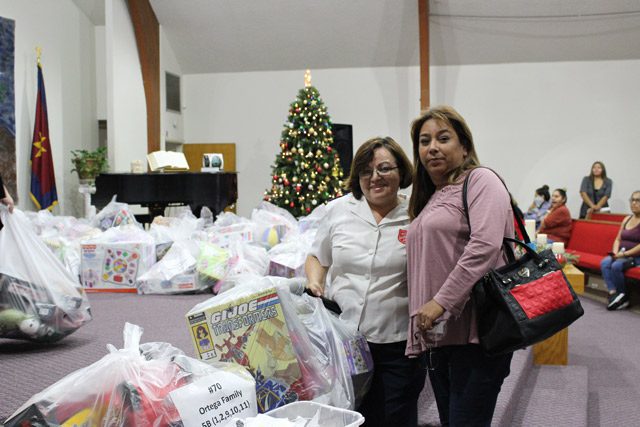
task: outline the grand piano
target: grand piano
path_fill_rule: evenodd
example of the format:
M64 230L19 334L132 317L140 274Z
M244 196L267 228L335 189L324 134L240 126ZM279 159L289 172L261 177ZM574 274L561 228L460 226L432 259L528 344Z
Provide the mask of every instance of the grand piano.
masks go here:
M227 207L237 201L237 174L233 172L205 173L187 172L139 173L102 173L95 180L96 191L92 198L92 204L100 209L107 205L116 194L116 201L131 204L138 204L149 208L149 220L153 220L154 216L163 215L166 206L188 205L197 217L203 206L207 206L215 217Z

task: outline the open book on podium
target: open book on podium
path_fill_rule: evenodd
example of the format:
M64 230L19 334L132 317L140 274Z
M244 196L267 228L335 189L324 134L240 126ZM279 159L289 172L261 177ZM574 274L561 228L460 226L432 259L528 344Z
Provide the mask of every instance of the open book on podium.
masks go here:
M184 153L180 152L166 151L158 151L147 154L147 159L152 172L160 171L161 172L168 172L187 171L189 170L189 166L185 157Z

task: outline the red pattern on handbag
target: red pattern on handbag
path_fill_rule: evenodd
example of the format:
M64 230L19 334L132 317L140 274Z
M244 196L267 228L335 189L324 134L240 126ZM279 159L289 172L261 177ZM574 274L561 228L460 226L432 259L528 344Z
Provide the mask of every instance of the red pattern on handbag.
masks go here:
M529 319L532 319L545 314L559 309L572 303L573 298L568 288L563 275L561 271L555 271L546 275L535 281L513 288L510 292L520 305Z

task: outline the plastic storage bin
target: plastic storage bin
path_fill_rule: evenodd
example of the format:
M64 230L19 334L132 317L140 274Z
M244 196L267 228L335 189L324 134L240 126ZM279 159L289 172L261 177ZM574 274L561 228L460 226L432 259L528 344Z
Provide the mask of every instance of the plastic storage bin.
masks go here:
M359 413L354 411L338 408L310 401L296 401L270 411L265 414L275 418L286 418L291 420L300 417L311 420L319 410L319 425L323 427L353 427L362 425L366 419Z

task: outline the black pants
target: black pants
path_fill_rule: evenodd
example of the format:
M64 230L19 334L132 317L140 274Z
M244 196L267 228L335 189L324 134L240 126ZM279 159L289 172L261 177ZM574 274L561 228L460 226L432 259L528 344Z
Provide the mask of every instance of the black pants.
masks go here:
M409 358L405 356L406 341L388 344L379 344L369 343L374 363L374 373L371 388L357 409L365 418L364 426L405 427L417 427L417 400L426 380L426 359L424 355L416 358Z
M436 400L441 424L443 426L490 426L499 392L505 378L509 375L512 353L491 357L486 355L478 344L474 344L455 346L449 346L433 349L428 355L429 375Z

